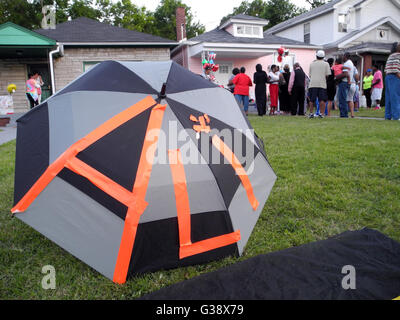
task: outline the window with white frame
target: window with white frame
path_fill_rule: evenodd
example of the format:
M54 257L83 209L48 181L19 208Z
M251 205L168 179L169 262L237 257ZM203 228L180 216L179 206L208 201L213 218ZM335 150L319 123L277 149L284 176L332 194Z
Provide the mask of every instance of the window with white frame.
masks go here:
M305 25L304 23L304 42L308 44L312 43L311 42L311 28L310 23L306 23Z
M348 25L349 15L347 14L339 14L338 17L338 32L347 33L348 31Z
M239 37L262 37L262 31L263 31L261 26L243 25L235 25L236 33L235 35Z

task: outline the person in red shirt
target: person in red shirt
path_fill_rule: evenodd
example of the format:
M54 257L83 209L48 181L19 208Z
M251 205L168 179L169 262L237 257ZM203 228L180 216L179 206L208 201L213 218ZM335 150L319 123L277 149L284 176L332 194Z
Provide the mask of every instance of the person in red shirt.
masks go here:
M252 81L249 76L245 75L246 70L243 66L240 71L241 73L236 76L233 80L233 84L235 85L234 93L235 97L239 104L242 104L244 108L245 114L248 115L249 101L249 90L252 85Z

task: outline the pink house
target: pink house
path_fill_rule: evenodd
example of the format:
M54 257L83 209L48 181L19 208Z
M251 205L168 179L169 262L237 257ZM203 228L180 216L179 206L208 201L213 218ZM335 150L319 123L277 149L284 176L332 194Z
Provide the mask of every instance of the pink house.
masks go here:
M184 10L178 8L177 15L177 30L179 46L172 50L171 59L195 73L202 74L202 60L207 57L210 52L216 53L216 58L215 63L220 66L219 70L214 74L219 84L226 86L234 68L244 66L248 75L252 78L257 64L261 64L264 70L268 70L268 67L273 64L281 65L288 64L292 67L295 62L299 62L308 75L309 66L311 62L315 60L315 55L318 47L306 43L268 34L263 32L263 28L268 24L268 21L260 18L240 14L232 17L217 28L191 39L186 39L185 22L185 15ZM278 49L282 47L288 50L288 55L284 57L282 63L278 62ZM254 86L250 94L254 99Z

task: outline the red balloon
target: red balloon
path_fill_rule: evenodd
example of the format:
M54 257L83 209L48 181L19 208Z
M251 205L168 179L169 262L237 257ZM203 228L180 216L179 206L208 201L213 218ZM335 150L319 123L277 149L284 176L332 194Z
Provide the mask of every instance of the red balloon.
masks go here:
M217 72L219 69L219 65L214 65L212 69L213 72Z

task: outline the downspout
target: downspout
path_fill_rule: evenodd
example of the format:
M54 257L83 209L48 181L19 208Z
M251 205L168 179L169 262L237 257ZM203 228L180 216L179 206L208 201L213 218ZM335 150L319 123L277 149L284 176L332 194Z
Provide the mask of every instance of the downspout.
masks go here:
M51 87L52 95L54 95L56 91L55 84L54 64L53 59L53 55L57 54L58 53L62 55L63 55L63 47L61 44L57 43L57 48L54 50L49 52L49 57L50 71L51 83Z

